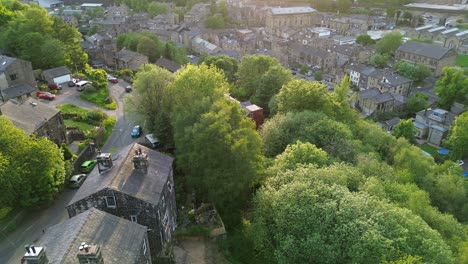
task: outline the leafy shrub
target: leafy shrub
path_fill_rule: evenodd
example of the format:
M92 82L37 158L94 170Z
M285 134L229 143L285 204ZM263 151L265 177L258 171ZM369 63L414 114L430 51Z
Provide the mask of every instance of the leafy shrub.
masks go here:
M98 110L94 110L88 112L84 115L83 120L84 121L91 124L95 125L99 125L101 122L107 118L107 115L104 113Z
M73 158L73 154L66 144L64 143L62 143L61 147L63 151L64 158L65 160L69 160Z

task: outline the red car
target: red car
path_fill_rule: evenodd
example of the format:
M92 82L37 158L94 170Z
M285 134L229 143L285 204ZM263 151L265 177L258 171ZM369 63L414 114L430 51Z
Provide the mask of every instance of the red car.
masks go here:
M37 97L41 99L53 100L55 97L55 95L49 92L38 91L36 94Z
M108 75L108 81L112 83L118 83L118 79L115 77Z

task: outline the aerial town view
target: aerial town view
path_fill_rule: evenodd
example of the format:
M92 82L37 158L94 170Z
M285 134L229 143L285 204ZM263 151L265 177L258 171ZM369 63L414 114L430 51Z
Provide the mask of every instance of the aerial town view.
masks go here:
M0 0L0 264L336 264L468 264L468 0Z

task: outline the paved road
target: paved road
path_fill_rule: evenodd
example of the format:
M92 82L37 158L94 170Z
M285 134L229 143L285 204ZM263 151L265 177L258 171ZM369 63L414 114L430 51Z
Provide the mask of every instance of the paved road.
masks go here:
M18 263L25 252L24 245L33 243L38 240L44 230L69 218L65 207L75 194L76 190L65 189L51 206L46 209L29 212L24 218L25 220L18 225L15 231L6 237L0 233L0 264L13 263ZM124 89L127 84L120 80L119 84L112 84L108 86L111 94L116 100L118 105L118 109L114 111L104 111L109 115L114 116L117 120L114 130L107 142L103 147L103 151L108 151L115 152L125 146L141 139L131 139L130 134L134 123L125 116L123 109L123 99L126 93ZM62 93L58 95L54 101L43 101L52 106L65 103L72 103L86 108L99 109L96 106L80 99L79 94L75 87L67 87L65 84Z

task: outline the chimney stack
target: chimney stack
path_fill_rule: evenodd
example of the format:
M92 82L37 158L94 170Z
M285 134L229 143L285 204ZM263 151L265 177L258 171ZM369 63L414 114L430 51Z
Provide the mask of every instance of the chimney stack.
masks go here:
M147 154L142 152L141 147L139 147L139 148L135 150L135 155L134 155L132 160L134 164L134 169L136 170L140 170L147 171L148 165L148 159Z
M100 247L96 245L89 245L84 242L83 241L79 247L79 251L77 255L80 264L102 264L104 263L100 249Z
M28 246L30 245L25 245L26 253L23 258L25 264L48 264L49 262L46 256L45 252L45 248L41 247L35 247L34 245Z
M100 173L109 169L112 168L113 164L112 157L111 153L101 153L99 150L97 157L96 157L98 168L99 173Z

